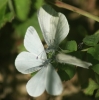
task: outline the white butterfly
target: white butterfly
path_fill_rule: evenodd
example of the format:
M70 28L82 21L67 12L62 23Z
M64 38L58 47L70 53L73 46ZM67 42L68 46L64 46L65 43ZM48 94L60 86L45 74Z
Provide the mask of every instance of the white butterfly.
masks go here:
M35 29L31 26L27 29L27 30L24 40L24 44L25 48L29 51L27 52L23 52L18 55L15 61L15 65L18 71L25 74L28 74L38 70L40 70L36 75L29 80L26 86L27 91L29 94L30 95L35 97L39 96L46 90L49 94L53 95L57 95L61 94L63 89L62 84L60 78L55 70L47 58L46 53L43 46L37 33Z
M56 50L58 47L61 41L65 39L65 38L68 34L69 30L69 27L68 22L65 16L61 13L57 13L51 6L47 5L48 6L44 5L38 12L38 18L39 22L42 32L44 38L48 46L48 49L51 50Z

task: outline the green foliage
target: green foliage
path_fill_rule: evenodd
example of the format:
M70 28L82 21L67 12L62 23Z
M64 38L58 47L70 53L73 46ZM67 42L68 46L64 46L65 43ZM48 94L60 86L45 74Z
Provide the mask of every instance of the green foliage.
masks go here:
M58 68L59 68L58 72L62 80L68 80L72 78L75 74L76 72L76 68L74 66L65 64L58 64Z
M95 60L96 59L99 60L99 44L96 45L96 46L89 48L87 52L93 56Z
M42 5L44 2L44 0L36 0L35 7L37 9L42 6Z
M3 6L0 10L0 27L4 26L3 25L3 21L6 8L6 6Z
M58 70L58 73L62 81L66 81L70 79L67 73L63 70Z
M33 16L21 24L17 26L17 24L13 27L15 27L15 32L16 34L15 35L17 38L22 37L24 37L26 30L28 27L29 26L34 26L41 38L42 40L42 37L40 27L38 23L37 16L35 12L33 15Z
M99 86L94 80L90 79L88 85L86 89L84 89L84 93L88 95L93 95L94 91L99 88Z
M69 52L77 51L77 45L76 41L72 40L73 41L67 41L65 47L65 49L71 51Z
M99 85L99 74L95 74L95 78L98 85Z
M13 12L10 12L8 13L3 17L0 27L4 26L7 22L11 22L13 20L14 16Z
M5 5L6 7L6 5L8 1L9 0L0 0L0 11Z
M99 64L97 64L91 67L94 71L95 72L98 74L99 74Z
M99 100L99 89L98 89L95 95L95 98L98 100Z
M16 14L18 19L23 21L27 19L29 13L30 7L30 0L14 0L15 7L16 11Z
M88 36L86 36L83 40L84 43L89 46L93 46L97 45L97 44L99 41L99 32L98 30L95 34Z
M70 65L65 65L64 71L65 69L65 71L68 75L70 79L74 76L76 72L76 68L74 66Z
M7 6L8 0L0 0L0 28L4 26L7 22L11 22L14 17L14 13L12 12L6 12L7 8Z

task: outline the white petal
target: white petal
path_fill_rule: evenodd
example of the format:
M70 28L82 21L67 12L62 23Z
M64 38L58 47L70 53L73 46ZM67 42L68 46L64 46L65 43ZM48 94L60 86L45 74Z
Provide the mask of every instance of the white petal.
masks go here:
M24 45L27 50L32 53L36 56L38 56L44 59L48 58L46 56L46 54L44 48L40 39L35 29L31 26L27 29L24 41Z
M17 57L15 61L15 65L18 71L25 74L31 73L38 70L42 68L42 66L40 66L44 63L43 62L42 60L35 57L32 53L27 52L24 52L20 53Z
M45 79L46 75L44 74L46 74L45 70L46 72L46 67L43 67L36 75L29 80L26 86L27 91L29 94L30 95L34 97L40 96L45 90Z
M63 89L62 83L60 77L59 76L51 64L50 63L47 67L47 71L46 82L46 90L49 94L54 95L60 95L62 93Z
M56 61L61 63L65 63L77 66L85 68L87 68L92 65L92 64L81 60L75 57L61 53L60 53L56 55Z
M39 22L43 35L46 42L49 47L54 46L58 46L61 41L67 36L69 31L69 27L68 22L65 16L61 13L57 13L52 7L48 5L44 5L43 8L42 6L38 12L38 18Z

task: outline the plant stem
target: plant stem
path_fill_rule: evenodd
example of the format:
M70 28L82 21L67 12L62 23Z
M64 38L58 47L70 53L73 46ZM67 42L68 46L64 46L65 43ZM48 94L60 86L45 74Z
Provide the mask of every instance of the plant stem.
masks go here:
M12 0L8 0L8 4L10 9L13 13L15 13L14 10L12 2Z
M57 0L53 2L49 1L48 2L53 4L57 6L58 7L67 9L77 13L83 15L96 21L99 22L99 17L91 14L87 12L75 7L68 4L62 2L58 0Z

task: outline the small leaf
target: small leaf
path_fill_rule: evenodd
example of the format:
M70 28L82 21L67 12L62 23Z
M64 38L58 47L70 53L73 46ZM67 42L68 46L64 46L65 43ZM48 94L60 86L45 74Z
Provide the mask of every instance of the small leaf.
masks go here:
M94 47L92 47L88 49L87 53L91 54L94 58L95 59L99 60L99 44L98 44Z
M18 19L22 20L23 21L27 19L29 13L31 1L29 0L14 0L16 11L16 12Z
M94 35L86 36L83 40L84 44L88 45L89 46L95 46L99 41L99 31L97 31Z
M76 41L72 40L73 41L67 41L66 44L65 49L71 51L71 52L76 51L77 51L77 45Z
M14 13L12 12L10 12L6 14L4 18L4 21L7 22L11 22L14 17Z
M91 67L94 71L95 72L98 74L99 74L99 64L97 64Z
M36 8L37 9L42 6L42 5L44 1L45 0L36 0L35 6Z
M60 69L59 71L58 69L58 73L62 81L66 81L70 79L68 75L65 71Z
M63 64L59 64L59 69L64 70L66 72L69 77L70 80L75 74L76 72L76 67L75 67L71 65Z
M70 79L75 75L76 71L76 67L75 67L71 65L65 65L65 71L68 75Z
M75 75L76 71L76 67L72 66L73 65L62 64L58 64L57 67L58 69L63 71L67 74L69 79L70 79ZM55 66L55 65L54 64L54 66Z
M99 88L99 86L94 80L90 79L89 78L89 83L87 88L85 90L84 88L84 93L87 95L93 95L94 91L95 90Z
M7 22L11 22L14 17L14 14L12 12L8 12L6 13L7 8L6 10L8 0L0 0L0 28L4 26Z
M10 13L5 14L0 24L0 27L3 27L7 22L11 22L12 21L14 17L14 13L12 12L8 12Z

